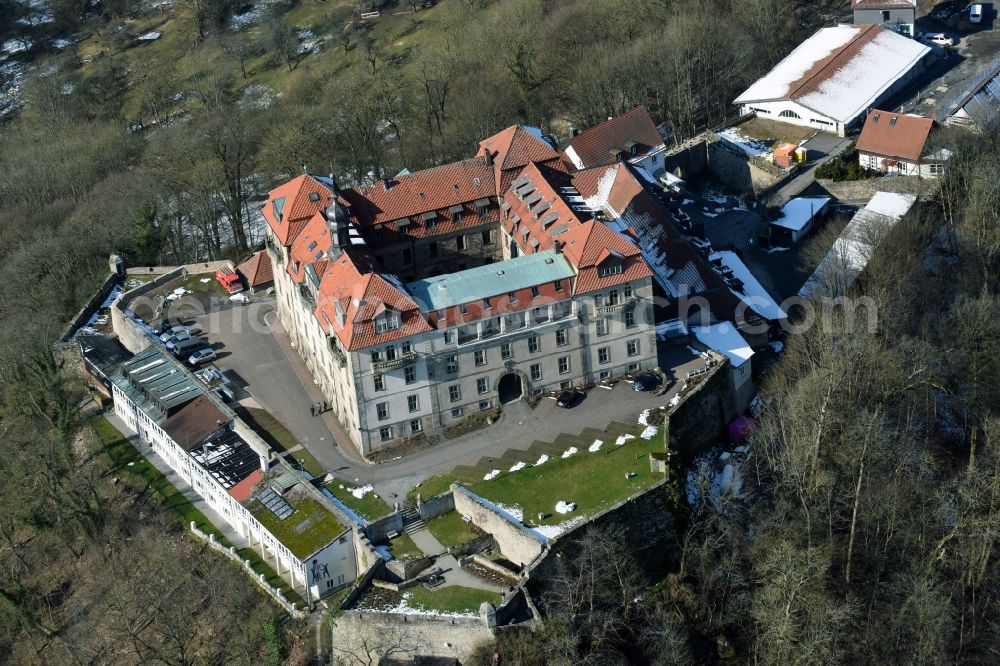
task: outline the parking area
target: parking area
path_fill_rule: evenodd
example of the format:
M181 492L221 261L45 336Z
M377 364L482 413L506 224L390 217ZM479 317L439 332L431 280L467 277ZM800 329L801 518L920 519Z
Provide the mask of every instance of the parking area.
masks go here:
M947 50L949 56L930 68L904 100L898 101L903 111L928 116L935 114L942 119L952 103L978 73L1000 55L1000 30L996 29L996 4L983 2L984 12L983 21L978 24L970 23L967 12L959 12L941 21L935 21L928 15L917 19L917 31L927 33L942 32L956 41L955 46ZM963 8L967 3L954 3Z

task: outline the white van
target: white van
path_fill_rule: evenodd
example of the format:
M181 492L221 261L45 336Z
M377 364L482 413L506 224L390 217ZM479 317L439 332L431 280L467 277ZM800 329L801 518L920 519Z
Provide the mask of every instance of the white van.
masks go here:
M972 4L969 9L969 19L971 23L975 23L977 24L982 22L983 14L983 4Z

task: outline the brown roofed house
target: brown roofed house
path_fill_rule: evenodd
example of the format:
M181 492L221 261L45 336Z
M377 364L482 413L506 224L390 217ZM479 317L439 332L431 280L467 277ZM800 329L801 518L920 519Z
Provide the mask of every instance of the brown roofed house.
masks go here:
M945 149L928 155L926 145L934 124L932 119L914 115L874 109L869 113L857 144L860 165L867 169L893 175L901 175L923 177L935 177L943 173L948 154Z
M596 126L575 135L563 152L578 170L607 164L622 159L647 169L652 175L663 167L660 156L665 150L665 144L646 108L641 106L624 114L611 118Z
M217 432L226 428L230 419L217 408L206 396L202 395L192 401L162 423L162 429L180 446L188 452Z
M273 269L271 260L265 249L256 252L246 261L239 265L236 269L251 293L261 292L273 286Z

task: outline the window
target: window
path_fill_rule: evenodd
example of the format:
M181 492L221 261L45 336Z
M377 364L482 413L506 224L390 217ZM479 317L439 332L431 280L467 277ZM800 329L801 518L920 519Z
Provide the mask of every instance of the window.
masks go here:
M459 307L460 314L463 315L467 315L468 313L468 308L466 304L461 304Z
M459 418L463 416L464 410L462 407L456 407L451 410L451 414L452 418Z
M610 347L602 347L598 349L598 359L599 363L604 364L610 362Z
M409 395L407 398L408 408L408 412L413 413L419 411L419 397L416 395Z
M598 271L599 277L604 277L623 273L623 263L619 261L609 261L599 267Z
M380 434L380 441L385 442L391 440L393 436L392 433L392 426L385 426L380 428L379 432Z
M536 381L541 380L542 376L541 365L539 364L532 364L530 367L530 376L531 380Z
M428 244L429 257L433 258L438 257L438 246L437 242L432 242ZM430 225L428 225L428 229L431 229Z
M555 291L558 292L562 292L563 290L563 284L562 280L556 280L554 284Z
M638 340L628 340L627 343L627 355L630 357L636 356L640 353Z
M482 394L489 392L489 382L488 378L478 378L477 381L477 393Z
M628 372L637 372L640 368L640 364L638 363L632 363L628 365Z
M483 299L483 309L486 310L490 310L491 308L491 301L489 297L487 297Z
M385 384L383 375L381 373L373 375L374 389L377 392L385 390Z
M632 328L636 326L635 315L634 310L627 310L625 313L625 322L626 328Z
M536 353L540 350L539 340L538 336L532 336L528 338L528 349L530 353Z
M396 359L396 350L394 345L389 345L385 347L385 358L390 361Z
M560 374L565 374L570 372L570 356L563 356L558 358L558 368Z
M433 230L436 226L436 220L432 219L428 220L426 220L426 228L428 231Z
M451 344L453 340L453 331L445 331L444 334L444 340L445 344Z
M479 411L485 411L490 409L492 405L492 401L490 400L479 401Z
M560 389L564 390L572 388L571 387L571 382L567 380L568 381L562 381L560 384Z
M601 318L596 320L596 336L602 336L607 335L608 331L608 323L606 319Z
M458 372L458 356L450 356L446 358L447 364L447 374L454 374Z
M556 331L556 340L557 346L564 346L569 343L568 334L568 329L560 329Z
M942 175L944 172L944 165L940 164L930 164L929 171L930 175Z
M404 370L404 378L406 384L412 384L416 382L416 367L411 365L412 366L407 366Z
M501 346L501 356L504 360L512 358L512 347L511 343L503 343Z
M619 300L619 291L616 289L611 289L608 294L608 305L618 305L620 301Z
M538 287L534 285L531 289L532 298L538 298L540 293Z
M398 329L400 325L399 317L395 315L386 314L376 318L375 323L376 333L384 333L389 331Z
M381 359L381 352L378 350L373 350L371 353L371 361L372 363L376 363L380 361Z
M422 431L422 420L419 418L410 420L409 424L411 433L418 433Z
M508 299L510 304L514 304L517 303L517 296L515 292L510 292L508 295Z
M633 295L633 289L632 284L628 283L623 286L623 294L625 299L630 299Z
M612 374L611 371L607 370L602 370L599 375L600 380L606 380L610 379Z
M461 386L456 384L449 387L449 398L451 402L455 402L461 400Z
M388 402L380 402L382 403L377 403L376 408L377 418L381 421L389 419L389 409Z
M882 13L882 18L883 22L889 22L890 20L891 15L891 11L887 10L884 10L880 13Z
M481 235L481 240L483 245L489 245L493 243L492 234L492 230L484 230Z
M779 113L779 117L801 119L801 116L794 111L785 109Z
M412 345L410 341L404 341L401 345L401 352L404 356L410 354L412 351Z
M456 239L456 248L461 251L466 249L466 241L465 236L457 236Z
M475 366L481 366L486 364L486 350L477 350L474 353Z

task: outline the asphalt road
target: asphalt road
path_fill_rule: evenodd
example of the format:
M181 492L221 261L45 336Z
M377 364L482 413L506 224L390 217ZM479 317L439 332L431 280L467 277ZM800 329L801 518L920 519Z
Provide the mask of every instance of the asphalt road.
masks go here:
M575 434L588 427L602 428L612 421L632 421L646 408L665 404L671 394L659 397L633 391L629 384L620 384L613 391L592 390L582 406L569 410L556 408L554 401L544 399L536 409L513 409L496 425L457 440L443 440L432 448L385 463L375 464L362 460L332 414L312 417L308 408L322 397L297 353L287 345L287 338L276 318L273 298L260 298L248 306L220 310L196 317L196 323L218 352L217 366L250 398L281 421L303 446L329 471L339 478L359 483L372 483L383 496L403 495L418 482L434 474L446 472L460 464L474 464L484 457L497 457L510 448L526 448L535 440L549 441L563 433ZM697 363L697 359L688 359L686 363Z

